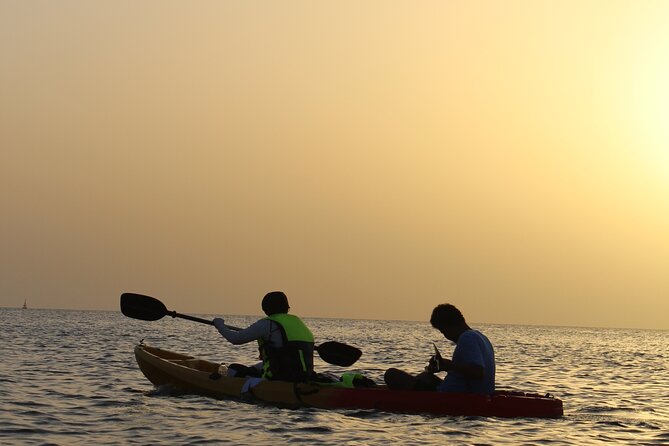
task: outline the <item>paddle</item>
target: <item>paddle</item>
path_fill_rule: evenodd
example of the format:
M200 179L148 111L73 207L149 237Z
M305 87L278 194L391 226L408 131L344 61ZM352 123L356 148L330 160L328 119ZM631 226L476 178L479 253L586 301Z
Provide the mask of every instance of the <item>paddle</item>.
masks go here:
M157 299L149 296L133 293L122 293L120 301L121 312L126 316L131 318L149 321L153 321L158 320L166 316L176 317L206 324L213 325L213 321L192 316L181 314L174 311L169 311L163 303ZM359 359L362 353L360 349L346 344L335 341L328 341L314 347L315 350L324 361L336 365L346 367L351 365ZM229 329L238 331L242 328L226 325Z

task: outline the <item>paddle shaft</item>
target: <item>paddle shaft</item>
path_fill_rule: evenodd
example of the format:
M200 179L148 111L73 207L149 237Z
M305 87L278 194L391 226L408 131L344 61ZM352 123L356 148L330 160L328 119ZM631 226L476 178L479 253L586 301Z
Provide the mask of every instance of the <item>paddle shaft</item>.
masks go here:
M206 324L210 325L214 325L212 320L203 319L193 316L182 314L175 311L166 311L165 314L170 316L174 318L175 317L189 320ZM232 326L226 324L226 327L232 330L238 331L242 329L238 327Z

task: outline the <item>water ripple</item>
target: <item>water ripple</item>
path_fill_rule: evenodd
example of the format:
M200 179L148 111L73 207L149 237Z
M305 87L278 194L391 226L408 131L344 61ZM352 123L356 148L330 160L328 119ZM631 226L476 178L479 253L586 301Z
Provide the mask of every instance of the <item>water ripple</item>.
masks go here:
M488 325L480 327L494 343L498 362L498 387L554 394L565 401L565 417L555 420L507 419L391 414L368 410L347 410L287 409L244 402L211 399L165 388L155 390L138 369L132 353L134 344L145 337L147 343L221 362L250 362L256 355L256 346L248 345L235 347L223 342L212 328L176 319L146 322L124 318L121 313L0 309L0 335L4 357L0 365L0 444L114 445L119 444L286 444L359 445L399 443L405 445L442 443L455 444L514 444L559 445L608 443L619 444L669 444L669 401L669 383L663 379L669 364L668 332L658 331ZM387 367L395 366L418 372L432 353L432 341L447 355L453 347L426 323L313 319L308 321L319 341L335 340L361 346L365 355L351 369L336 368L316 359L317 369L337 373L347 370L361 372L380 382ZM253 317L231 316L225 319L241 327L254 321ZM384 333L380 336L361 339L359 333Z

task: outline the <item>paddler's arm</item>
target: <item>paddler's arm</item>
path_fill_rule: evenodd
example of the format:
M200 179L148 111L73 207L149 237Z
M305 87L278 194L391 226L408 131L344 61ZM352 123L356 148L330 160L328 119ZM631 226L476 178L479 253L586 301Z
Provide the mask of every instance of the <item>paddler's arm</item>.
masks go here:
M222 336L231 343L235 345L243 344L254 341L262 337L262 335L268 332L270 322L269 320L261 319L245 329L237 331L233 331L226 326L223 319L219 318L214 318L214 325Z
M484 368L480 365L470 363L454 362L452 360L448 359L441 358L439 362L439 371L456 371L460 373L466 377L470 379L481 380L484 378Z
M453 354L453 358L457 358L457 360L447 359L441 358L440 363L440 370L447 371L455 371L464 376L465 378L475 380L483 380L485 376L483 353L476 336L472 336L472 332L465 332L458 337L456 348Z

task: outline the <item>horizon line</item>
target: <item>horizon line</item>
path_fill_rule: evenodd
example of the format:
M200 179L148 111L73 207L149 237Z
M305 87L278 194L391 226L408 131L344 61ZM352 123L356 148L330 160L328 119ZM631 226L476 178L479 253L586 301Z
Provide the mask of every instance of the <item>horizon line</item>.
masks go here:
M470 323L474 325L478 324L491 325L519 326L558 328L602 329L635 330L662 331L669 331L669 328L645 327L638 327L630 326L626 327L606 326L600 326L555 324L520 323L488 322L479 321ZM398 319L383 319L365 318L343 317L311 316L304 316L305 319L326 319L345 320L368 321L403 322L429 323L428 320ZM25 310L71 311L96 312L120 312L120 310L102 309L53 308L29 307L25 309L21 307L8 307L0 306L0 309ZM226 317L262 317L262 315L254 314L227 314ZM193 315L202 316L210 315L215 313L192 313Z

